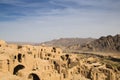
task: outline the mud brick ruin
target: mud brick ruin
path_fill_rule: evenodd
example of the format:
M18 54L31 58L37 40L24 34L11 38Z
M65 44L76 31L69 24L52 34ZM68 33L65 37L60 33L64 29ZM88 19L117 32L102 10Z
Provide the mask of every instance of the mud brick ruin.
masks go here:
M46 45L38 46L26 45L8 44L5 41L1 40L0 41L0 80L120 80L120 68L119 66L115 66L110 63L106 62L107 63L102 62L102 58L100 58L99 56L93 55L95 56L90 55L80 54L75 54L63 53L61 49L60 48L45 46Z

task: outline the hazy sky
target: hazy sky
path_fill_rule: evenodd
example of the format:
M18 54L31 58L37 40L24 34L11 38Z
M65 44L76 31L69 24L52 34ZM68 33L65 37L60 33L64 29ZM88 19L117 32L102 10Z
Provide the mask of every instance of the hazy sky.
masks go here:
M81 38L88 37L92 37L97 38L104 35L104 36L109 35L115 35L120 33L120 0L0 0L0 39L2 39L8 41L20 41L37 42L46 41L58 38L69 37L83 37Z

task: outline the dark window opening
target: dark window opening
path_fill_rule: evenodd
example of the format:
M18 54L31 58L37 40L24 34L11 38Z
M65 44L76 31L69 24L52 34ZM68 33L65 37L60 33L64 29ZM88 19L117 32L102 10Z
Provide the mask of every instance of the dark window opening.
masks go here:
M18 65L14 68L13 75L17 75L18 71L25 68L23 65Z
M66 74L63 74L63 77L66 78Z
M14 56L14 59L16 59L16 56Z
M48 56L50 57L51 55L49 52Z
M24 53L23 58L25 58L25 54Z
M49 58L46 59L49 60Z
M21 49L23 47L20 45L18 45L18 49Z
M69 56L68 54L64 55L66 56L66 60L68 60Z
M43 51L43 49L40 50Z
M56 49L57 48L53 47L53 52L56 53Z
M21 62L22 60L22 55L20 54L18 54L18 62Z
M28 77L28 79L33 80L40 80L39 76L37 74L31 73Z
M36 58L36 55L34 53L34 58Z

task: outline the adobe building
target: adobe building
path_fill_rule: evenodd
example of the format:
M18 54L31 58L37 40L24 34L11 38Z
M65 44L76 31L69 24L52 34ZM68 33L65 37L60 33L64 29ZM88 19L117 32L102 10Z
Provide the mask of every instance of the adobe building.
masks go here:
M0 80L120 80L120 67L119 65L115 63L111 65L109 60L109 63L103 63L100 57L96 55L92 55L82 54L63 53L61 49L59 48L42 45L42 46L23 45L9 44L2 40L0 40Z
M54 80L60 78L60 76L54 68L54 63L53 65L54 59L60 59L60 55L62 55L62 50L59 48L53 47L39 46L23 45L8 44L4 41L1 40L0 43L0 72L3 74L0 74L0 75L4 74L8 75L8 73L12 75L14 75L24 79L25 80L50 80L48 79ZM0 77L2 77L1 75Z

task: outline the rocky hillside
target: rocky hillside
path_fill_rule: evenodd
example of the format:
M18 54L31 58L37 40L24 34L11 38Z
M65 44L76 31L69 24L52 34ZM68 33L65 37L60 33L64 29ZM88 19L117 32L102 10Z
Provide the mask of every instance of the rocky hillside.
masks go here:
M91 43L81 44L83 45L77 44L78 45L69 46L68 49L80 50L91 51L107 51L107 52L111 51L115 51L120 52L120 35L118 35L112 36L111 35L104 37L100 37L100 38L90 42Z
M94 41L89 44L88 43L88 47L91 47L92 49L98 51L96 50L101 51L119 51L120 53L120 35L118 35L112 36L110 35L106 37L102 37Z
M58 39L46 42L41 43L41 44L50 45L50 46L53 45L51 46L63 47L67 47L79 44L81 45L82 44L90 42L96 39L90 38L61 38L59 39Z
M90 51L100 51L105 52L103 51L107 52L111 51L116 52L120 52L120 35L118 34L114 36L112 36L110 35L105 37L103 36L98 39L88 38L62 38L55 40L50 41L42 43L43 44L47 45L60 47L64 50L68 50L66 51L71 50L75 50Z

